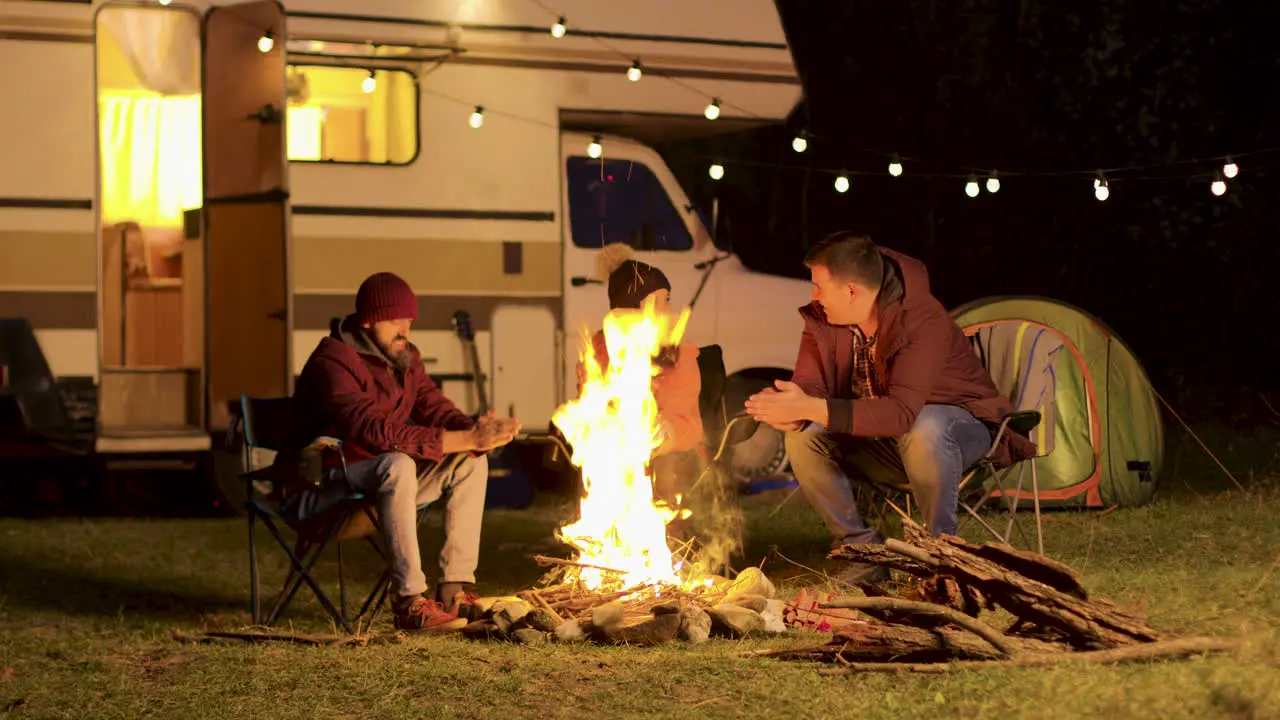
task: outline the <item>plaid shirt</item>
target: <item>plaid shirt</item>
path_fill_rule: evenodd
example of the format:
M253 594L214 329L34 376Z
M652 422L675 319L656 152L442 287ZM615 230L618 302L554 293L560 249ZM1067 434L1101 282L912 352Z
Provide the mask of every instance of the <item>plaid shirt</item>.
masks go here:
M853 326L852 330L853 340L853 368L852 387L857 398L874 398L879 396L880 387L873 360L875 341L874 337L868 338L859 327Z

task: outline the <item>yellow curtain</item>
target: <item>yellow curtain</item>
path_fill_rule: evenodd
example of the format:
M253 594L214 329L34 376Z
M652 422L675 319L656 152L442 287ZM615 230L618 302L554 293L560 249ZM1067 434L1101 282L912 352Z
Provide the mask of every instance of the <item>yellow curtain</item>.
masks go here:
M417 139L417 114L415 106L418 100L413 77L407 72L377 70L375 74L376 87L368 105L366 130L370 153L369 162L406 164L415 154Z
M182 210L199 207L202 202L201 166L201 100L199 95L166 96L150 93L124 92L118 93L102 92L101 99L102 216L107 225L131 220L144 227L182 227Z

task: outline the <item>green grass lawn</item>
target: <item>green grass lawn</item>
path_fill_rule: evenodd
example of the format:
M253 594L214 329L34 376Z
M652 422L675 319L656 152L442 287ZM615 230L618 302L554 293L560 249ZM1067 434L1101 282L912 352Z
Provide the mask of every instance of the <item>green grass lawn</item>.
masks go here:
M171 630L240 629L249 622L245 520L0 520L0 715L35 718L246 717L693 717L1058 717L1280 718L1280 651L1276 647L1280 602L1280 492L1260 485L1248 493L1176 494L1145 508L1100 514L1055 513L1046 521L1047 551L1081 571L1092 593L1144 611L1153 626L1172 635L1233 635L1248 639L1240 653L1158 664L1109 667L1075 665L1044 669L998 669L933 676L868 675L829 677L817 674L820 665L741 657L749 649L822 644L828 636L796 633L781 638L647 649L562 646L534 648L445 637L413 637L403 644L332 648L248 644L186 645L172 640ZM818 566L827 548L823 528L799 495L770 517L784 493L747 499L749 558L788 589L818 581L791 563ZM499 593L527 588L542 574L528 555L555 549L550 537L566 508L545 500L530 510L487 513L482 560L482 592ZM307 631L330 630L319 604L301 593L281 625ZM433 514L424 528L423 556L434 559L440 518ZM282 579L285 562L277 549L267 544L266 580ZM357 583L370 583L377 570L367 554L354 554ZM332 580L337 569L329 564L319 574ZM385 613L376 630L390 628Z

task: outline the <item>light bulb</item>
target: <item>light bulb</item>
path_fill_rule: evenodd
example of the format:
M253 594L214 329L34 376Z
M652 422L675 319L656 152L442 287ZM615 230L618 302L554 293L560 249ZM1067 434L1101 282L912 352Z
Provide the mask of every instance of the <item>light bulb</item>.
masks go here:
M602 140L601 136L595 136L589 144L587 150L589 158L596 159L602 157L603 150L601 140Z
M1110 194L1108 181L1104 178L1100 177L1095 179L1094 183L1095 191L1095 197L1100 201L1104 201L1108 199Z
M899 157L895 154L894 154L888 167L888 170L891 176L896 177L901 176L903 172L903 168Z
M159 0L159 4L163 6L168 6L173 1L171 0Z
M633 82L638 82L642 76L642 71L639 59L633 61L633 65L627 70L627 78Z
M704 113L705 117L710 120L714 120L718 118L720 114L720 100L717 98L713 98L713 101L705 108Z
M376 78L373 71L371 71L369 76L363 79L361 86L362 91L367 94L373 93L376 88Z
M723 178L724 174L724 170L723 166L717 163L718 164L712 164L709 168L709 174L712 179L719 180Z
M1211 184L1211 191L1216 196L1221 196L1225 193L1227 188L1226 183L1221 177L1217 177Z
M1231 157L1227 157L1224 165L1222 169L1222 174L1227 178L1235 178L1239 171L1238 166Z
M562 38L566 33L566 20L564 16L561 16L551 27L551 35L555 38Z
M264 54L270 52L274 46L274 41L271 31L266 31L259 39L257 45L259 51Z
M844 193L848 191L850 187L850 181L845 175L841 175L836 178L834 184L835 190L839 193Z
M976 198L980 191L977 181L975 176L971 174L968 179L965 186L965 194L972 198Z
M470 115L469 123L472 128L478 129L484 124L484 111L482 106L476 106L474 112Z
M793 140L792 145L794 151L798 153L803 153L807 148L807 139L801 135L797 135Z
M993 194L998 192L1000 188L1000 181L998 178L997 172L993 170L990 176L986 181L986 187L987 191Z

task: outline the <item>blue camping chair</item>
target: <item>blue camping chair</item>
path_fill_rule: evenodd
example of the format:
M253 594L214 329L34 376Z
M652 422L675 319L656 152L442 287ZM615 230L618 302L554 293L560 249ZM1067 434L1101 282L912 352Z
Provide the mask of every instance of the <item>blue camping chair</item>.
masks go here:
M390 566L386 566L358 612L353 616L348 613L346 581L343 570L343 545L350 540L366 539L385 564L389 553L380 545L381 529L370 499L360 492L352 492L313 518L292 526L282 513L282 508L270 499L271 482L267 464L257 461L263 451L278 451L285 447L290 423L290 398L255 398L242 394L228 439L229 446L240 435L244 470L240 475L245 481L251 579L251 609L254 625L273 626L304 582L334 621L350 634L367 617L367 624L372 624L381 608L390 586ZM260 521L290 559L291 568L270 611L263 613L256 543L256 526ZM318 559L331 542L337 546L339 603L336 607L311 573ZM341 452L341 440L324 437L316 439L311 449L322 452ZM298 535L292 547L281 533L280 525L289 526ZM344 458L341 472L347 472ZM366 530L352 530L361 525ZM419 523L423 515L419 507Z

